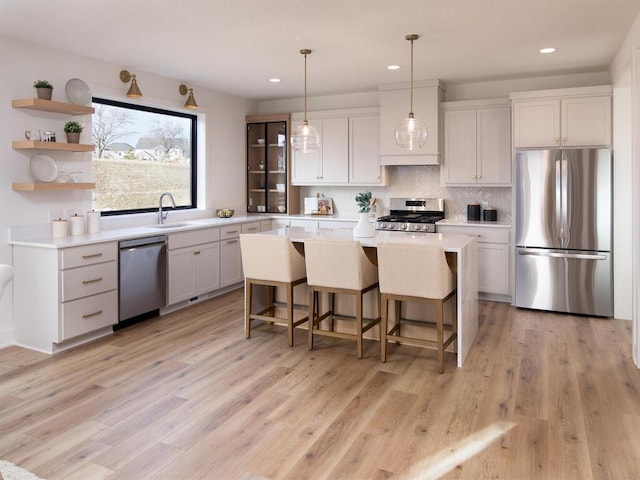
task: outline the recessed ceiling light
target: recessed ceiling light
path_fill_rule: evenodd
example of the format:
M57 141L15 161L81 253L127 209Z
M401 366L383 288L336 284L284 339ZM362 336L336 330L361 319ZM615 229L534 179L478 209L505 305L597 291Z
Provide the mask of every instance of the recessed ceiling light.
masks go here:
M553 47L546 47L548 48L543 48L539 50L539 53L545 54L550 53L552 53L556 52L557 49Z
M401 68L400 65L388 65L386 68L389 70L397 70Z
M280 83L281 81L281 79L279 78L271 78L268 80L272 83Z

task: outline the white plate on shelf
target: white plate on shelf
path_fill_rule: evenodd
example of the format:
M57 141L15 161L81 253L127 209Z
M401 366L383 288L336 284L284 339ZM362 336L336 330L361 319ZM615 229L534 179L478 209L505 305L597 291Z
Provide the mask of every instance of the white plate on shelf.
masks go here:
M38 181L49 183L50 182L54 182L58 176L58 167L54 159L47 155L41 154L36 154L31 158L30 165L31 172Z
M90 103L92 98L91 92L89 86L82 80L78 78L72 78L66 83L65 88L65 92L67 97L71 103L78 105L86 105Z

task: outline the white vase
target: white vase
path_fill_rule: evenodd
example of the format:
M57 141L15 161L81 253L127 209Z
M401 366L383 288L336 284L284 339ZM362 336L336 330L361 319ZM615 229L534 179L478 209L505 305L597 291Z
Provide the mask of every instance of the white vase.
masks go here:
M357 224L354 228L353 233L354 237L361 238L367 238L375 236L375 230L369 219L369 212L365 213L359 213L359 219Z

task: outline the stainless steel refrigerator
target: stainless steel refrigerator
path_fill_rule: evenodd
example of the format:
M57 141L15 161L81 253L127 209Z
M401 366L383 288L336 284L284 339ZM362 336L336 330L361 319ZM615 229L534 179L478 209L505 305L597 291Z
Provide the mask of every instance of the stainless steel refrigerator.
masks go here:
M516 218L515 305L519 307L600 316L613 316L612 239L612 161L610 149L550 149L516 151Z

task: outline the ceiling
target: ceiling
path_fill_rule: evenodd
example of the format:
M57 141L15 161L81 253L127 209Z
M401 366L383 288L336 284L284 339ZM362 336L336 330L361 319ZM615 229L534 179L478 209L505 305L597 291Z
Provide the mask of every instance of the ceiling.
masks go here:
M13 37L121 65L136 74L143 89L145 71L215 90L252 99L296 98L303 95L304 58L298 50L309 47L313 52L308 58L308 92L310 96L375 90L378 84L409 81L410 45L404 36L415 33L421 35L414 45L415 80L438 78L449 84L531 76L602 71L608 68L640 10L640 0L180 0L52 0L0 0L0 33ZM559 51L543 56L537 50L552 45ZM400 64L401 70L387 71L388 64ZM282 78L281 84L269 83L271 77Z

